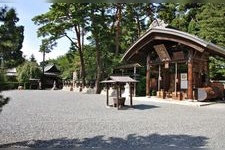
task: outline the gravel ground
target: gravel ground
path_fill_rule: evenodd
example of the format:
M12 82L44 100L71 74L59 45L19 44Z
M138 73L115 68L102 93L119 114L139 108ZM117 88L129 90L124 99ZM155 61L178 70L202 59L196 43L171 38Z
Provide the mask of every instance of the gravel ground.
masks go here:
M107 108L105 105L105 95L85 94L63 91L42 91L16 90L3 92L3 95L11 97L10 103L4 106L0 116L0 148L6 148L10 147L15 148L73 148L77 147L88 148L225 148L225 130L224 126L225 120L225 104L218 104L201 107L152 102L153 101L133 101L134 108L126 107L120 111L115 108Z

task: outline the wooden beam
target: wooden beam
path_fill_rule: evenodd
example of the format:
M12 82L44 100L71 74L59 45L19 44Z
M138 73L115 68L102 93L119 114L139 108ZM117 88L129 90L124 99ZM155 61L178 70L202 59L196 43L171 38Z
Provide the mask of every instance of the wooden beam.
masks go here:
M190 49L189 51L188 58L188 82L187 97L189 99L193 99L193 60L194 62L193 57L194 51Z
M123 96L122 95L121 88L121 84L119 84L119 97Z
M133 84L129 83L129 87L130 95L130 106L132 107L133 106L132 93L132 86L131 85Z
M205 62L205 66L206 68L205 69L206 77L205 81L206 79L206 82L207 86L210 82L209 71L210 71L209 68L209 62L207 62L209 61Z
M169 73L169 68L164 68L163 77L163 99L167 98L166 97L166 93L165 95L167 84L169 81L170 83L169 79L169 75L168 77Z
M188 82L187 97L189 99L193 99L193 60L189 60L188 63Z
M119 109L119 88L118 90L119 86L117 82L116 84L116 88L117 94L117 109Z
M109 104L109 86L110 85L106 84L106 90L107 88L106 95L107 97L106 102L107 107Z
M179 64L175 63L175 94L177 98L177 78L178 80L177 74L177 70L178 66L177 65Z
M147 68L146 71L146 96L149 97L150 95L150 54L147 55L146 68Z
M132 48L134 50L132 52L128 52L132 54L128 55L127 53L128 57L129 58L125 58L125 60L130 60L133 56L139 54L137 55L142 54L144 53L140 52L141 49L145 47L145 46L151 42L152 42L152 40L146 41L148 40L144 40L142 41L136 45Z
M161 88L160 83L161 85L161 65L159 65L159 70L158 83L158 90L159 92Z
M135 65L134 70L134 78L136 81L136 75L137 69ZM136 83L134 83L134 96L136 96Z
M203 46L197 44L194 42L187 39L182 38L170 35L166 35L164 36L162 34L154 36L154 40L160 40L171 41L183 44L184 45L191 47L194 49L199 51L202 52L204 51L204 47L201 47Z

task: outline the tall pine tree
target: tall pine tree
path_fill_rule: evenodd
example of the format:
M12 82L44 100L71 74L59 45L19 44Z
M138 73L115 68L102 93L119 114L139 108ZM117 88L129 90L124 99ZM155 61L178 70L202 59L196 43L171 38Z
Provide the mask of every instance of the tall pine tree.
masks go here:
M14 9L8 9L7 7L4 7L0 8L0 53L1 54L3 58L4 68L10 68L15 67L24 62L26 60L23 58L23 54L21 50L24 37L23 35L24 29L24 27L22 26L17 26L16 24L19 20Z

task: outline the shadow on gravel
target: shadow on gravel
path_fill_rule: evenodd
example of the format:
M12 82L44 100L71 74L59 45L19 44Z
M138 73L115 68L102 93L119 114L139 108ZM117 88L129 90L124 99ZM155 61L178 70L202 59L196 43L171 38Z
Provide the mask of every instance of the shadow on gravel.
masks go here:
M133 108L136 109L143 110L148 109L159 108L159 106L151 105L140 104L138 105L134 105Z
M106 138L106 137L102 135L89 138L79 139L73 139L63 138L47 140L34 140L18 142L1 145L0 144L0 148L74 148L78 147L85 148L197 148L204 147L207 143L208 138L203 136L180 135L167 135L153 134L146 136L139 136L135 134L131 134L124 138L114 137Z
M140 104L136 104L132 106L132 107L128 105L122 106L124 107L119 108L119 110L130 110L134 109L143 110L157 108L159 108L159 106L152 105ZM112 105L109 105L108 108L113 108L118 109Z

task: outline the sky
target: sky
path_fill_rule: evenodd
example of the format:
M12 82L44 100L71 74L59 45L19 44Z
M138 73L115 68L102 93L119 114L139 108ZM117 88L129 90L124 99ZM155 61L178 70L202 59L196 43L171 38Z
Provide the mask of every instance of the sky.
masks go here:
M34 23L31 19L35 16L45 13L48 11L51 4L44 1L38 0L31 1L29 0L25 1L21 0L16 0L18 1L14 1L10 3L4 3L0 1L0 7L4 6L8 6L10 8L15 8L17 15L18 18L20 19L17 25L23 25L24 27L24 38L22 50L24 55L26 56L26 60L30 58L31 54L33 54L38 63L42 61L43 57L41 52L39 52L40 47L41 43L41 38L37 38L37 32L38 26L34 24ZM51 59L57 58L59 56L64 54L68 51L70 46L70 42L67 39L57 40L57 47L55 47L53 51L47 54L46 55L46 60Z

